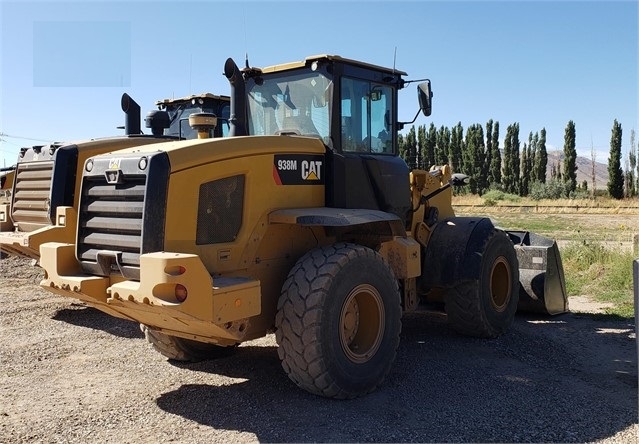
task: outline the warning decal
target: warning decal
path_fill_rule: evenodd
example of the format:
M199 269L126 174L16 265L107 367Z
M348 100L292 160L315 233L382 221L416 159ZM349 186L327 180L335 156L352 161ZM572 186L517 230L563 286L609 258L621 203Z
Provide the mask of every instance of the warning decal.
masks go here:
M324 185L324 156L320 155L274 155L273 175L276 185Z

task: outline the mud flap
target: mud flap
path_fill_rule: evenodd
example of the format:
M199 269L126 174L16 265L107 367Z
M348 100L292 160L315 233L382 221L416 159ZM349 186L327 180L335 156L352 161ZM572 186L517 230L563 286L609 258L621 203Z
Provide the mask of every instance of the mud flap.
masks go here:
M555 240L525 231L510 231L506 231L514 245L519 263L520 293L518 311L524 311L542 313L553 315L567 312L569 309L563 267L558 247Z

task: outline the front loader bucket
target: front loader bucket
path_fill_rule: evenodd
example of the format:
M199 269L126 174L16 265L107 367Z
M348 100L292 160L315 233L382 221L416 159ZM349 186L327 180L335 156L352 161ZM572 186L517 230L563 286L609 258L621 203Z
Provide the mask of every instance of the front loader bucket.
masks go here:
M515 247L519 264L520 286L520 297L518 311L524 311L542 313L553 315L568 312L568 300L562 263L558 247L555 240L525 231L506 231Z

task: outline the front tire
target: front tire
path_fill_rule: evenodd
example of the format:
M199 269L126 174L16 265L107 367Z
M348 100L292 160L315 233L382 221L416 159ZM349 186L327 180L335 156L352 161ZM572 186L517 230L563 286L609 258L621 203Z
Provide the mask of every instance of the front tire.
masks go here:
M519 299L519 274L517 257L512 243L505 232L495 228L484 244L481 256L480 274L473 280L465 280L457 283L450 289L446 299L446 310L449 323L453 329L462 334L470 336L488 338L496 337L504 333L509 329L513 322Z
M179 337L168 335L152 328L140 323L140 327L147 341L151 343L154 349L164 356L171 360L186 362L195 362L228 356L234 351L236 347L232 346L225 347Z
M401 330L401 309L398 283L388 265L377 252L363 246L341 243L310 251L298 261L289 274L279 299L276 320L276 339L279 345L278 353L287 374L299 387L320 396L343 399L356 397L373 391L381 384L390 370L396 354Z

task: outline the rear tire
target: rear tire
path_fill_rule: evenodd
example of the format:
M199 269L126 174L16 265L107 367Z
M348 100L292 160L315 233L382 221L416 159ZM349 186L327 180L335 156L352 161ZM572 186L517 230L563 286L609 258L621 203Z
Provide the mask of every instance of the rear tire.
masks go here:
M314 394L337 399L353 398L373 391L381 384L390 370L396 354L401 328L401 309L398 283L389 267L378 253L363 246L341 243L310 251L298 261L289 274L279 299L276 320L276 339L278 343L278 353L287 374L298 386Z
M235 346L220 346L216 345L169 335L166 334L140 323L140 327L146 338L152 345L154 349L164 356L171 360L186 362L196 362L204 360L213 359L229 356L236 348Z
M481 256L480 274L477 279L461 281L451 288L446 298L446 309L449 323L453 329L462 334L470 336L488 338L496 337L504 333L509 329L513 322L519 299L519 274L517 257L512 243L504 231L495 229L485 242Z

